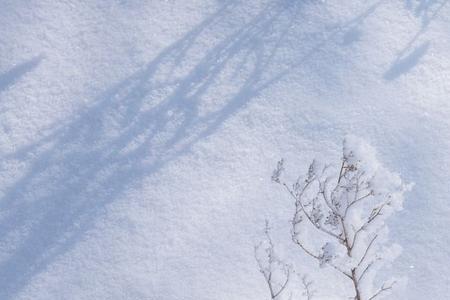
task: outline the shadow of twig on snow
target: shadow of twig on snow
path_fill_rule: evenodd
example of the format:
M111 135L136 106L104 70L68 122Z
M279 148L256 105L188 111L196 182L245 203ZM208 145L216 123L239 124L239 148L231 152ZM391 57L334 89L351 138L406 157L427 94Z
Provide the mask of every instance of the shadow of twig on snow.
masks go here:
M0 94L4 90L13 85L19 80L22 76L31 71L39 65L43 58L43 56L39 55L27 61L17 65L8 71L0 75Z
M414 49L411 53L404 57L398 58L394 62L391 66L389 70L383 75L386 80L393 80L412 69L419 63L420 59L424 56L428 49L430 43L427 41L420 46Z
M12 185L4 189L0 204L0 251L2 255L0 263L0 299L11 299L37 274L43 270L57 257L72 248L104 210L106 205L118 199L129 189L173 160L188 152L196 142L213 134L223 122L244 106L264 89L277 81L265 72L271 66L281 42L296 15L287 7L273 3L262 10L246 24L236 23L223 39L205 50L197 49L214 30L223 29L224 24L237 8L235 3L230 2L160 54L141 70L113 86L95 100L93 104L78 112L74 119L56 129L49 135L37 142L5 156L3 160L18 159L28 162L30 166L26 173ZM218 86L225 79L233 92L221 94ZM201 52L200 59L192 55Z
M296 43L306 42L313 45L290 64L282 68L279 64L286 54L279 49L290 33L303 4L296 2L282 0L271 3L245 22L235 15L240 9L238 2L229 2L179 40L165 49L141 70L111 87L96 99L93 104L80 111L68 123L59 126L43 139L4 156L4 160L26 161L31 168L12 185L5 188L0 203L0 299L12 299L37 274L44 270L55 258L71 249L104 211L108 204L121 198L128 190L172 161L189 152L197 142L214 134L224 122L262 92L300 67L331 40L345 30L355 27L374 11L381 1L339 28L320 33L320 39L313 33L303 33L295 39ZM216 32L225 33L219 41L210 43L209 36L217 37ZM205 42L212 45L204 50ZM227 89L222 89L225 81Z
M422 28L427 27L430 23L439 13L443 7L447 4L448 0L420 0L415 4L410 0L405 0L405 6L408 10L413 11L415 16L421 19L422 24Z
M411 0L406 0L405 5L406 9L414 12L415 17L420 18L421 22L421 28L416 33L398 53L388 70L387 70L383 76L387 80L394 80L400 76L407 73L415 67L426 53L430 45L430 41L425 41L419 46L413 47L416 43L427 30L431 22L438 16L440 12L448 2L448 0L421 0L414 4Z

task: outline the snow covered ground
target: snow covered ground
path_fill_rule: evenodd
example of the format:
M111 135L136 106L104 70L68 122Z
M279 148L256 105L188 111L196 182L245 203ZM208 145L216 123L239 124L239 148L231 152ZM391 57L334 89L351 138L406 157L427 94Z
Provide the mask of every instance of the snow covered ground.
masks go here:
M1 0L0 13L0 299L155 299L174 300L267 299L267 289L253 257L253 245L260 239L266 217L273 223L276 241L290 257L288 223L294 209L288 196L269 180L278 158L285 157L291 177L302 173L313 157L338 162L343 137L348 133L363 137L378 149L380 159L407 182L415 182L414 190L406 195L405 209L390 223L391 237L404 247L392 270L396 275L408 277L408 285L391 299L447 299L450 292L450 171L450 25L450 3L446 0L320 0L255 0L237 1L201 0L27 1ZM299 272L309 272L307 258L298 254L295 264Z

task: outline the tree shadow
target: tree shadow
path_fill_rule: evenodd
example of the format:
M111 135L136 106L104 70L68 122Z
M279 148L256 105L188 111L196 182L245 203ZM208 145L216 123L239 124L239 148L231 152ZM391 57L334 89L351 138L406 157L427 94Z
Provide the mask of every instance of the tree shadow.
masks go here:
M407 73L415 67L426 53L430 45L430 41L425 41L419 46L413 47L427 30L432 21L436 18L448 2L448 0L420 0L415 2L411 0L405 0L405 5L406 9L413 12L415 17L420 19L421 27L400 51L399 51L390 67L383 76L385 80L394 80L403 74Z
M104 210L106 205L118 199L129 189L171 161L188 152L196 142L214 133L226 119L230 117L265 88L264 70L270 65L283 35L295 16L284 7L273 4L267 7L247 23L237 28L221 41L206 51L193 67L189 67L191 50L212 31L223 25L224 20L232 14L236 4L230 1L178 41L167 48L141 70L113 86L95 100L94 104L78 112L73 120L60 126L54 125L56 129L42 140L6 155L3 159L18 159L27 161L30 166L29 170L12 185L5 189L0 204L0 250L2 257L0 264L0 299L11 299L37 274L45 269L55 258L71 249ZM240 61L237 79L231 83L234 92L218 100L215 96L217 82L231 71L236 61ZM12 84L16 78L37 64L39 60L34 60L12 71L5 84ZM280 26L274 33L274 26Z
M421 19L422 24L422 28L427 27L430 23L439 13L446 4L447 4L448 0L420 0L415 3L410 0L405 0L405 6L408 10L413 11L415 16Z
M412 69L419 63L421 59L426 53L429 47L429 41L423 42L423 44L416 48L409 54L404 57L400 57L396 59L387 72L383 75L386 80L393 80L404 74L408 72Z
M379 0L373 4L363 13L357 17L351 20L342 26L343 34L341 40L341 45L345 46L349 46L359 41L362 35L362 31L360 30L359 25L369 16L374 13L379 6L385 1L383 0Z
M43 55L39 55L27 61L17 65L8 71L0 75L0 93L16 83L19 79L27 73L31 71L38 66L44 57Z
M347 31L343 36L342 40L342 44L345 46L348 46L357 42L360 40L362 34L361 31L356 28L352 28L352 29Z
M26 162L29 167L25 173L12 184L3 189L0 204L0 299L11 299L27 285L32 278L44 270L54 260L74 247L84 234L106 210L107 205L120 199L125 193L168 164L189 152L196 143L214 134L222 124L265 90L299 67L339 31L333 31L287 68L279 71L278 59L284 55L280 48L303 6L295 1L273 1L247 22L234 24L222 39L204 51L201 47L212 33L229 25L229 20L238 9L238 2L231 1L223 4L218 10L173 44L165 49L142 69L112 86L88 106L77 112L71 120L64 124L54 124L46 137L3 156L3 160L17 160ZM347 23L351 26L363 20L368 14L364 14ZM219 86L225 79L229 88L224 92Z

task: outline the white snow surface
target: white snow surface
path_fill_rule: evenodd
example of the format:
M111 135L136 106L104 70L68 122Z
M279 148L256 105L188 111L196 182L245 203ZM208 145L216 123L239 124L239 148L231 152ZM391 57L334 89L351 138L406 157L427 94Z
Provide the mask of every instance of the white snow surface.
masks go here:
M148 299L175 300L268 299L268 290L255 262L253 247L261 239L265 219L271 220L274 241L299 273L322 272L314 278L316 285L325 280L329 288L334 279L328 268L320 269L289 242L289 222L294 206L286 193L269 180L279 158L285 157L287 176L303 174L312 158L339 163L343 139L347 133L363 138L376 148L381 162L415 187L406 196L403 210L390 219L390 237L404 249L390 271L396 276L409 278L405 287L397 289L390 299L447 299L450 292L450 99L450 3L446 0L247 0L243 1L211 0L86 0L74 1L52 0L27 1L1 0L0 13L0 299ZM345 299L345 289L335 281L335 299Z

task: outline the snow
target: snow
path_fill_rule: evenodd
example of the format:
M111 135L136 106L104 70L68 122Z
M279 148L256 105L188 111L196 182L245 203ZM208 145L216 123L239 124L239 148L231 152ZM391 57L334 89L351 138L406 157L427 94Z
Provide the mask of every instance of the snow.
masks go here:
M381 163L415 187L405 195L404 209L390 219L390 237L404 248L392 267L395 276L409 278L405 289L393 294L393 299L445 299L450 292L450 270L449 195L450 105L448 101L450 70L448 29L450 6L446 0L308 1L280 0L218 1L213 0L157 1L125 0L104 1L23 1L3 0L0 9L0 299L267 299L266 285L257 267L253 252L267 218L273 226L273 240L301 274L312 267L300 253L292 253L288 223L293 211L292 201L270 179L277 160L285 158L291 176L300 175L314 157L321 161L338 161L346 133L362 137L377 149Z

